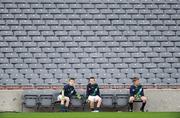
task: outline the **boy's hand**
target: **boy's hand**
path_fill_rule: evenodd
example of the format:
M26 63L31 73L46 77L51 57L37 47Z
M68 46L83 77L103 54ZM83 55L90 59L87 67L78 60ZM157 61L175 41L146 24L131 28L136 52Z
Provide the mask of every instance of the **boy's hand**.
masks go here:
M65 98L65 96L62 96L62 100L66 99Z
M89 101L90 100L86 99L86 103L89 103Z
M81 99L81 95L79 94L77 94L77 98L80 99Z
M135 99L138 100L142 99L141 98L141 96L139 95L135 95Z

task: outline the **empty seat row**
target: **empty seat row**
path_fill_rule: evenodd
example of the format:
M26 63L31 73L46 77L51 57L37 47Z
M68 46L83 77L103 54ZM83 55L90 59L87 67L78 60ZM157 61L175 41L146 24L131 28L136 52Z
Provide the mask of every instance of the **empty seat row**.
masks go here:
M55 79L47 79L35 78L28 80L30 79L25 79L19 78L15 80L11 79L1 79L0 81L0 85L63 85L67 83L68 81L68 79L59 79L61 80ZM159 85L178 85L178 84L180 81L180 79L170 78L166 78L162 79L158 78L149 78L146 80L147 79L142 79L141 83L145 85L150 85L154 84ZM132 84L132 80L127 78L123 78L125 79L98 79L96 80L99 85L106 85L110 84L115 85L130 85ZM88 80L86 79L77 79L76 82L78 84L83 85L88 83Z
M78 63L78 62L74 64L67 63L53 64L55 63L45 64L36 63L26 64L0 64L0 68L3 69L14 69L12 68L21 69L25 69L29 68L34 69L59 69L57 68L64 69L71 69L69 68L79 69L83 68L96 69L100 68L107 69L114 69L112 68L125 69L130 68L134 69L138 68L137 69L145 68L147 69L160 68L164 69L165 68L180 68L180 64L178 62L176 63L171 63L173 64L167 63L157 63L159 64L153 63L148 63L143 60L145 62L141 62L145 64L135 63L131 59L131 58L128 60L126 60L126 63L115 63L117 64L109 63L90 63L92 62L85 63L87 62L82 63Z
M132 78L135 76L146 79L157 78L163 79L166 78L173 78L178 79L180 78L180 74L176 72L177 73L170 73L172 74L160 72L152 73L145 72L141 74L132 72L126 72L122 70L122 72L116 73L118 72L108 73L103 72L85 73L78 73L74 72L69 69L70 70L65 70L64 73L59 73L51 74L53 73L46 74L49 72L42 72L39 74L38 72L32 73L28 73L24 74L18 73L4 74L0 74L0 79L24 79L22 78L31 79L35 78L48 79L54 79L52 78L61 79L75 78L79 79L88 78L92 76L96 77L97 78L106 79L110 79L114 78L115 79Z
M118 2L113 3L113 1L111 4L107 4L102 1L98 3L94 4L94 1L90 2L87 1L87 3L81 3L77 2L69 3L65 1L61 3L55 3L52 1L46 2L48 3L42 3L45 1L35 3L31 3L27 4L29 2L25 2L13 4L9 2L6 3L2 2L4 4L0 7L3 8L19 8L23 9L32 8L44 8L48 9L61 8L70 8L74 9L85 8L91 9L98 8L96 9L111 8L119 8L119 7L127 9L132 8L142 8L140 9L147 7L145 8L154 9L160 8L163 9L170 9L170 8L174 9L178 9L179 4L169 4L165 2L167 1L162 1L158 3L157 3L154 1L151 2L146 5L142 4L138 5L137 3L141 2L137 0L137 1L132 4L130 1L129 3L129 1L122 4L118 3ZM77 4L72 4L75 3ZM164 4L165 3L167 4Z
M179 0L0 0L0 17L1 15L0 25L0 85L17 85L21 84L26 85L43 85L56 84L61 85L67 82L68 78L73 77L77 78L77 84L87 84L87 78L91 76L95 76L99 84L114 84L127 85L132 83L131 79L134 75L142 78L141 82L150 85L158 84L173 85L180 83L179 73L180 71L180 65L179 61L180 55L180 9Z
M7 30L17 31L23 31L21 30L30 31L37 31L35 30L42 31L56 31L60 30L71 31L77 31L75 30L82 31L98 31L102 30L107 31L123 31L127 30L138 31L155 31L153 30L160 31L178 31L180 30L180 26L125 26L127 25L121 26L21 26L17 25L13 26L14 25L10 26L2 25L1 27L0 25L0 29L3 31L9 31ZM46 38L45 36L44 38ZM56 38L58 38L57 36Z
M137 52L142 50L142 47L149 47L149 49L153 51L152 48L159 47L157 48L162 47L161 49L165 48L163 47L178 47L180 46L180 42L154 42L156 41L148 42L134 42L134 43L129 41L125 42L122 42L114 41L110 39L100 39L103 40L105 41L98 41L99 39L94 39L94 41L92 42L88 41L90 42L83 41L83 42L62 42L45 42L47 41L41 42L8 42L10 43L4 42L0 42L2 48L1 50L6 49L10 47L14 48L20 48L25 47L29 48L29 51L32 52L41 52L41 48L50 49L54 49L54 51L59 49L63 49L63 48L67 50L71 50L71 48L75 48L83 50L86 52L97 52L97 51L99 47L99 50L103 48L105 49L109 49L109 53L110 51L110 49L122 49L122 53L123 51L128 52ZM131 39L137 41L140 39L136 38L138 39ZM125 48L123 49L118 47L121 46ZM97 49L95 48L96 46L97 48Z
M92 42L109 42L113 41L118 42L124 42L133 43L129 46L143 47L146 47L148 42L158 42L156 43L165 42L170 43L175 42L179 42L180 38L177 36L167 36L169 37L161 36L151 36L153 37L147 36L112 36L113 37L107 36L89 36L85 37L77 36L72 37L70 36L63 36L59 37L55 36L49 36L45 37L41 36L31 36L33 37L27 36L6 36L3 38L4 37L0 37L1 45L1 47L5 47L8 46L8 42L10 42L15 43L20 41L21 42L42 42L46 41L50 43L52 42L51 46L52 45L53 46L55 45L57 47L56 43L57 44L61 44L61 46L65 46L61 42L78 42L83 46L82 44L86 44Z
M74 73L83 74L94 73L98 74L105 73L113 74L126 73L138 73L142 74L147 73L155 73L152 75L155 75L157 73L164 73L173 74L173 77L179 78L178 77L177 75L176 77L176 73L180 72L180 69L174 68L164 68L166 69L159 68L145 69L139 68L141 69L130 69L132 68L124 69L91 69L93 70L89 69L62 69L64 70L60 69L47 69L49 70L43 69L31 69L27 68L29 69L18 69L20 70L14 69L0 69L0 73L2 78L5 77L5 78L8 77L8 74L19 74L17 73L26 74L34 74L32 73L41 74L47 73L54 74L63 74L61 73L71 74L69 73L76 74ZM123 74L122 74L123 76L125 75Z

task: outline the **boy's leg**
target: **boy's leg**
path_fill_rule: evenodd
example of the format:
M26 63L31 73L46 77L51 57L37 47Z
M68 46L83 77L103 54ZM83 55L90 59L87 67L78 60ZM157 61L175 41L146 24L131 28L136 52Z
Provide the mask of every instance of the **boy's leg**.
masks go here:
M90 101L90 107L91 111L94 111L94 101Z
M66 102L65 105L67 108L69 105L70 99L68 98L70 97L66 97L64 98Z
M130 109L129 109L131 113L133 110L133 103L135 99L132 95L129 99L129 105Z
M95 96L95 99L97 102L96 110L100 111L99 110L102 102L102 98L98 96Z
M60 101L60 111L63 112L64 112L64 106L65 108L64 104L65 100L63 99L62 95L59 95L57 98L58 101Z
M95 100L94 102L94 96L90 96L89 95L88 100L90 103L90 107L91 111L94 111L94 104Z
M61 102L60 107L60 111L64 112L68 111L68 108L70 100L69 97L62 97L62 95L59 95L57 99L57 100Z
M68 110L69 105L70 101L69 97L65 97L64 100L65 98L65 109L64 107L66 113Z
M143 113L144 112L144 108L146 104L147 101L147 97L143 96L141 98L142 102L143 100L142 105L140 109Z

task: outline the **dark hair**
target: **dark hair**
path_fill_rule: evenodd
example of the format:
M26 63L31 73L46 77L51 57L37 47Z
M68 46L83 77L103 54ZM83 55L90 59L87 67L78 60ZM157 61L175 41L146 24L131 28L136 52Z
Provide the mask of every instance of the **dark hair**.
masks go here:
M134 83L137 79L138 80L140 79L137 77L133 77L132 80Z
M92 79L96 80L95 79L95 77L90 77L89 80Z
M75 80L75 78L69 78L69 82L71 80Z

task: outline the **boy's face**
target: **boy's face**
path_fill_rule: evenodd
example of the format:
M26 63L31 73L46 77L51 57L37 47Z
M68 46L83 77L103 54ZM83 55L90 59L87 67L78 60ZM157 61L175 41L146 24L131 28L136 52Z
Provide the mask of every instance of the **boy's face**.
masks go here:
M74 86L75 84L75 80L69 80L69 84L70 86Z
M90 79L89 82L91 84L95 84L96 83L95 79Z
M140 83L140 81L139 80L135 80L134 83L134 85L139 85Z

